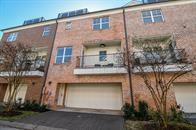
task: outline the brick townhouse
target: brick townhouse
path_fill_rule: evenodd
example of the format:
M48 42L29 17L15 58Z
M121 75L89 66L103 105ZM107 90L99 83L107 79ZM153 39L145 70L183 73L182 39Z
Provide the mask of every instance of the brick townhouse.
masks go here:
M13 44L19 43L27 45L31 47L32 47L36 54L36 55L31 64L32 64L29 70L29 74L24 75L25 79L25 82L19 87L19 91L16 97L17 99L22 98L22 103L26 100L32 100L30 101L36 100L38 103L40 100L41 92L44 85L45 77L47 70L48 63L51 50L52 49L53 41L56 29L56 24L55 20L51 20L47 21L42 17L43 18L40 18L29 20L24 21L23 25L5 29L1 30L3 31L3 35L1 41L2 43ZM6 102L8 97L8 93L7 84L2 77L0 80L0 102ZM34 20L37 24L31 24Z
M56 34L47 39L48 51L48 57L51 47L51 54L48 68L46 80L42 80L44 85L42 93L42 103L48 104L52 109L78 108L99 109L116 110L120 110L125 102L130 102L130 83L133 89L134 100L136 103L140 100L146 100L153 108L154 104L149 92L145 86L137 71L133 68L130 82L128 73L123 63L118 61L118 52L124 48L127 40L132 54L136 54L142 50L134 43L135 39L162 37L166 37L173 41L167 47L175 45L175 49L186 49L189 53L190 57L194 57L196 49L196 22L196 1L192 0L164 1L150 1L144 0L143 3L136 1L129 3L125 6L118 8L111 9L93 12L88 12L87 9L63 13L59 14L56 20L57 24ZM174 87L169 93L169 100L168 104L181 104L184 108L185 112L196 112L196 104L191 100L196 98L196 82L195 65L193 62L190 72L177 80L173 83ZM55 19L26 26L17 27L10 29L5 29L3 39L6 40L9 33L15 31L14 29L19 30L29 27L28 32L21 33L21 39L24 36L21 40L28 39L27 34L36 33L33 30L36 26L44 24L38 28L44 27L47 23L55 26ZM30 38L38 40L30 43L41 46L39 41L44 37L37 34ZM39 98L42 84L38 89L35 89L26 97L27 99L36 93ZM173 68L167 75L168 76L176 70ZM34 87L31 82L28 88ZM29 77L30 80L35 78ZM44 79L44 75L40 80Z

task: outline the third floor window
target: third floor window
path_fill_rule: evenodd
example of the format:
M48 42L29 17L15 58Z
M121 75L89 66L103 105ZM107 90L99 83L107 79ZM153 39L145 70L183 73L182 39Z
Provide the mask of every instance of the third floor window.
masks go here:
M109 29L109 17L103 17L99 18L94 18L93 21L93 30L100 30L105 29Z
M44 37L49 36L51 31L51 27L49 26L45 26L43 30L43 32L42 36Z
M13 32L15 33L10 33L7 39L7 42L11 42L16 41L18 34L18 32Z
M142 15L144 23L148 23L163 22L164 21L162 11L160 9L156 9L154 10L142 11Z

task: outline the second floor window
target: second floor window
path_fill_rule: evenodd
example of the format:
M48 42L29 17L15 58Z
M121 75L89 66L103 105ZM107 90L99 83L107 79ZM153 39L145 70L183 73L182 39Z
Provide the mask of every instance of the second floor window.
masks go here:
M160 9L158 9L154 10L142 11L142 15L144 23L148 23L163 22L164 21L162 13Z
M43 32L42 36L45 37L45 36L49 36L51 31L51 27L49 26L45 26Z
M109 29L109 17L104 17L100 18L97 18L93 19L93 30L98 30L105 29Z
M69 62L71 60L72 52L72 47L61 47L63 48L58 48L56 59L56 63L55 61L56 64L61 64Z
M7 42L11 42L16 41L18 34L18 32L14 32L16 33L10 33L7 39Z

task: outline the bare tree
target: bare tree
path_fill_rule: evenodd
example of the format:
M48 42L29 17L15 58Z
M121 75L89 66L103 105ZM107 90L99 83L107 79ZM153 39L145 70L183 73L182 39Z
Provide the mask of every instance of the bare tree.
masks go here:
M20 43L13 44L7 43L2 43L0 46L0 56L1 60L0 67L0 77L6 80L6 81L8 85L8 98L6 104L6 110L7 112L12 111L16 102L16 96L19 90L19 86L23 83L25 78L24 77L28 72L29 68L30 70L31 63L31 59L34 57L32 52L31 48Z
M192 68L191 63L187 54L184 49L177 49L175 45L175 41L173 37L167 36L163 37L149 38L133 38L133 44L136 44L139 48L140 51L133 52L131 56L130 55L131 60L130 60L132 67L132 72L138 73L138 74L143 80L145 85L148 89L154 101L156 109L159 114L160 118L160 123L165 127L167 127L168 121L168 105L167 107L168 99L168 94L171 88L174 81L181 76L189 72ZM122 58L125 59L127 58Z

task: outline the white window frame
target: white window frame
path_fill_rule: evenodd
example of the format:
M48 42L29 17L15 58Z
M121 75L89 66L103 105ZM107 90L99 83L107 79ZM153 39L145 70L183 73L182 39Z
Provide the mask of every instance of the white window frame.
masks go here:
M104 16L104 17L94 18L93 20L92 29L95 30L102 30L103 29L102 25L105 24L109 23L107 24L109 24L109 28L108 29L110 28L110 17L108 16ZM102 22L102 19L104 18L107 17L108 18L108 22ZM100 23L94 24L94 20L96 19L100 19L99 20ZM99 25L100 28L98 29L94 29L94 25Z
M57 51L55 60L55 64L63 64L68 62L64 62L65 57L72 57L72 53L71 55L65 55L66 49L68 48L72 48L72 52L73 50L74 49L70 46L66 47L61 47L57 48ZM62 56L58 56L58 49L61 49L59 48L63 48L63 55ZM62 59L61 63L57 63L57 59L58 57L62 57Z
M155 23L155 22L154 18L156 17L160 17L161 15L162 19L162 23L164 20L163 14L161 9L154 9L152 10L150 10L142 11L142 15L141 13L143 21L144 23L148 23L143 20L146 18L151 18L152 22L147 22L150 23ZM159 10L161 14L159 15L155 15L154 17L153 13L154 10L158 10ZM144 17L143 16L143 12L150 12L150 16Z
M65 28L66 30L70 30L72 27L72 22L66 22L65 24Z
M51 31L51 26L45 26L43 30L42 36L45 37L49 36ZM50 33L47 35L45 34Z
M11 42L16 41L18 34L18 32L13 32L15 33L10 33L8 37L7 38L7 42Z

